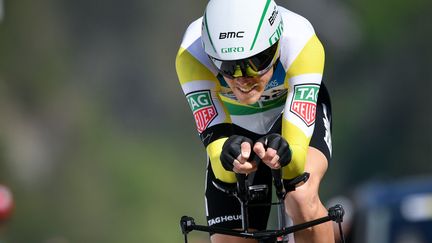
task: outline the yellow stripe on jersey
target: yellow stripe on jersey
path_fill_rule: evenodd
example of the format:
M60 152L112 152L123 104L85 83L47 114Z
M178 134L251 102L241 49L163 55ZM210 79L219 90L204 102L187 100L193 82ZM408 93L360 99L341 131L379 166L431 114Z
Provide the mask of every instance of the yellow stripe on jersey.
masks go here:
M222 166L222 162L220 160L220 156L224 142L229 138L221 138L214 141L207 146L206 150L208 155L210 159L211 166L215 177L223 182L228 183L234 183L237 181L234 172L225 170L226 169Z
M316 35L313 35L306 44L302 50L288 69L287 74L285 80L289 80L292 77L303 74L312 73L317 73L322 74L324 67L324 60L325 58L324 49L321 43ZM288 85L286 82L286 87Z
M183 48L180 48L177 54L176 59L176 69L179 80L181 84L183 84L191 81L200 80L205 80L214 81L219 88L219 83L216 78L214 74L198 60L189 53L189 51Z
M283 179L292 179L300 175L304 172L307 150L311 137L307 137L302 130L290 122L283 118L282 125L282 135L287 141L290 146L292 153L292 159L290 163L286 166L282 168Z

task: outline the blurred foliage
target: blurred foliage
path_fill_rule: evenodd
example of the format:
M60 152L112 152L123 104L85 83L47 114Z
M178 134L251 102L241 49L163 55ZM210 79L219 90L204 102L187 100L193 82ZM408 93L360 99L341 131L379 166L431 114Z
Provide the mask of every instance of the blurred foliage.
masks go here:
M4 18L0 25L0 183L10 185L17 203L14 217L4 228L0 241L17 243L22 242L179 242L183 239L177 222L182 215L193 215L197 221L204 223L204 188L205 152L196 134L193 120L176 78L174 60L177 49L187 25L202 14L206 1L184 1L158 2L131 0L125 1L5 0ZM432 34L431 2L426 0L402 1L336 1L294 1L277 2L310 19L326 48L327 61L324 79L332 94L334 122L333 129L334 158L322 187L323 199L348 191L360 182L371 178L431 174L432 122L430 93L432 81L432 50L429 45ZM192 242L206 242L206 235L196 234Z

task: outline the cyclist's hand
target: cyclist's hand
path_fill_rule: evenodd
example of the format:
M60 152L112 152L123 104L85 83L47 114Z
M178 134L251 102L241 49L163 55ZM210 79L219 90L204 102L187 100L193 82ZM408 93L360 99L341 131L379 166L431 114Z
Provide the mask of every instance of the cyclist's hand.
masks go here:
M253 150L264 163L272 169L278 169L282 167L287 165L291 160L291 151L289 145L285 139L281 135L277 134L270 134L258 139L254 146Z
M233 171L236 173L247 174L256 171L257 166L255 161L248 161L251 156L252 150L252 140L246 137L237 135L231 135L225 142L223 146L220 158L223 166L226 170Z

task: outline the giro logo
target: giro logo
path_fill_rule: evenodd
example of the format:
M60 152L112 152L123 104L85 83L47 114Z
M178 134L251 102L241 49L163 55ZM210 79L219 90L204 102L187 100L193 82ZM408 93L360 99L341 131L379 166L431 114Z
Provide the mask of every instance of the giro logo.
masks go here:
M240 52L244 52L244 47L230 47L226 48L221 48L221 52L224 53L229 53Z
M186 95L189 104L194 116L196 123L198 132L201 133L205 130L210 123L218 114L214 105L212 101L211 94L209 90L205 90L203 91L193 92Z
M278 40L279 40L280 36L282 35L283 29L283 25L282 21L281 21L276 29L276 31L270 36L269 40L269 44L272 45Z
M313 84L304 84L300 85L294 85L294 93L290 108L290 111L299 117L307 126L311 126L315 122L316 112L316 105L318 94L319 89L319 85Z
M242 38L244 37L244 33L246 32L242 31L239 31L237 32L221 32L219 36L219 39L223 39L238 38Z

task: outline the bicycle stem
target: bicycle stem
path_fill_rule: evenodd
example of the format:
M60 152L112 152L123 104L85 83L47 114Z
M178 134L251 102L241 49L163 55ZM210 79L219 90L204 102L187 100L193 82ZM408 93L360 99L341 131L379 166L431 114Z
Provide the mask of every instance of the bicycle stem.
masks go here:
M242 174L236 173L237 184L238 192L237 196L236 196L240 203L241 207L242 223L242 227L243 231L247 232L249 227L248 223L249 221L248 216L248 212L247 187L248 187L247 183L247 179L245 174Z

